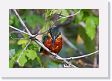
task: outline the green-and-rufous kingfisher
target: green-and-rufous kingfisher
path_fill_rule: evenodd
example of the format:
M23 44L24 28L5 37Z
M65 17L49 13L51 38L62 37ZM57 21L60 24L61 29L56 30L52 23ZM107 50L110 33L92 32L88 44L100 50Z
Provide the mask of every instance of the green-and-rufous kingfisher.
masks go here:
M46 35L43 35L42 41L43 43L50 51L55 53L58 54L62 48L63 43L62 38L61 32L60 32L58 27L53 27L49 29ZM40 52L44 54L44 55L48 55L49 53L45 50L42 48L41 47Z

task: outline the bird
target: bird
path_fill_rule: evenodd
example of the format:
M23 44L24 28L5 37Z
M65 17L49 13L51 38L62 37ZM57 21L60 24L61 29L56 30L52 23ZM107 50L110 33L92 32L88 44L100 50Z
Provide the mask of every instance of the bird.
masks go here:
M52 27L48 30L47 34L43 35L42 40L43 43L50 51L55 53L58 54L62 48L63 42L61 32L60 32L58 27ZM41 53L43 54L41 55L48 55L49 54L46 50L41 47L40 52Z

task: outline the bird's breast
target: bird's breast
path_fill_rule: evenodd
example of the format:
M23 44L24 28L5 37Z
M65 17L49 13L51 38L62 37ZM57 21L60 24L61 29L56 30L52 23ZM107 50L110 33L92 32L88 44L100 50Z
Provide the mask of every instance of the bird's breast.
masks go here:
M45 41L44 45L50 50L55 53L57 53L61 50L62 46L62 38L57 38L55 41L54 45L52 45L52 40L53 39L49 38Z

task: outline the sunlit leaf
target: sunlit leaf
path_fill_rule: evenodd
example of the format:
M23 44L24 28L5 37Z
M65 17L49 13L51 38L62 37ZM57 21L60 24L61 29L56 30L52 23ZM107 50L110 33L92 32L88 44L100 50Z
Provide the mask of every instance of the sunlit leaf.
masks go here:
M68 18L61 18L59 19L60 23L64 23L67 19Z
M9 67L12 68L13 68L15 61L13 57L9 60Z
M32 50L27 50L26 49L25 54L29 59L34 60L37 56L36 51Z
M28 58L29 59L34 60L36 57L37 62L42 66L42 64L40 58L37 54L36 51L32 50L26 50L25 53Z
M24 65L27 61L27 60L24 53L23 55L22 53L22 55L19 60L19 64L20 66L24 66Z
M70 15L66 9L62 9L61 11L61 15L65 16L65 17Z
M94 17L88 17L86 21L86 28L85 28L88 35L92 40L94 39L96 32L96 27L94 19Z
M75 22L78 23L82 21L83 19L84 14L83 11L80 11L80 14L77 14L75 17ZM73 12L75 13L79 12L77 11L78 12Z
M21 38L18 42L18 45L27 44L28 40L22 39Z
M48 30L53 24L53 22L51 21L46 21L48 22L44 23L43 27L41 28L40 32L44 32Z

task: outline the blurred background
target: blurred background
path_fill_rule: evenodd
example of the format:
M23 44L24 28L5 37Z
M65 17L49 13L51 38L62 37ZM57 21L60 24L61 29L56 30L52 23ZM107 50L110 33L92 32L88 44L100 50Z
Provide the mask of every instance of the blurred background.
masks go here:
M60 56L64 58L75 57L82 55L85 55L93 52L99 49L99 29L98 31L99 24L99 10L95 9L52 9L18 9L17 11L32 34L35 34L44 32L50 28L56 26L60 26L60 30L62 33L64 37L63 41L63 45L62 49L59 53L59 57ZM41 56L39 52L40 48L41 48L38 44L33 41L32 40L30 44L27 48L23 53L19 61L19 63L17 63L17 60L22 51L30 40L28 35L20 33L19 32L14 30L14 29L9 28L9 67L12 68L55 68L63 68L63 67L62 63L56 60L49 59L48 57ZM71 62L75 65L80 68L97 68L99 64L99 55L97 54L93 54L95 55L88 56L88 57L71 60ZM21 30L25 31L24 26L23 28L19 20L16 16L14 12L10 8L9 13L9 25L13 26ZM43 40L41 39L43 35L44 34L38 36L39 41L40 40ZM73 14L77 14L73 16L71 16Z

